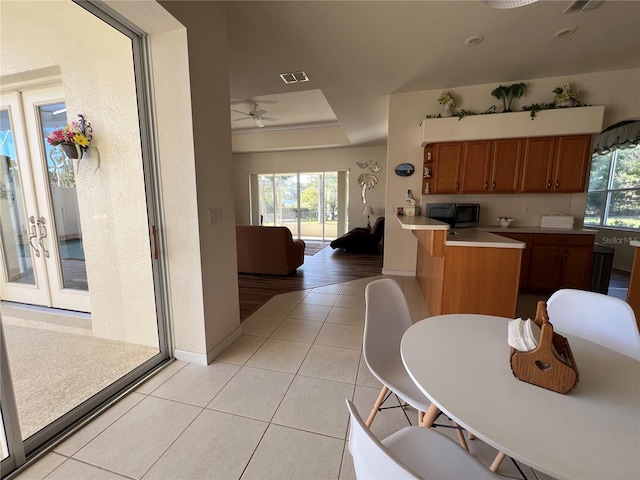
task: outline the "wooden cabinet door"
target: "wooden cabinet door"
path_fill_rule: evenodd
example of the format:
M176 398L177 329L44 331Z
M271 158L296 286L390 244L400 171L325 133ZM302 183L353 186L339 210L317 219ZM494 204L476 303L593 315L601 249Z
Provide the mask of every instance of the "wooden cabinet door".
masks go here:
M593 251L593 246L585 247L565 247L563 254L563 265L561 283L561 288L589 289L590 285Z
M459 189L460 167L462 151L462 142L453 142L449 143L439 143L434 145L433 158L434 156L433 173L433 193L457 193Z
M591 135L579 135L573 136L558 137L556 145L556 150L554 166L554 179L552 188L554 192L583 192L585 188L587 174L590 164Z
M551 190L552 186L552 179L555 148L555 137L540 137L538 138L529 138L525 140L525 150L523 164L523 173L520 191L524 192L546 192Z
M561 279L564 247L545 245L534 245L531 250L531 254L528 286L533 289L550 290L554 290L558 288Z
M523 139L506 139L493 141L489 191L499 193L513 193L518 191L520 180L522 160Z
M460 193L483 193L488 191L491 187L489 183L489 177L491 157L492 141L487 140L485 141L474 141L464 142L461 168L460 189Z

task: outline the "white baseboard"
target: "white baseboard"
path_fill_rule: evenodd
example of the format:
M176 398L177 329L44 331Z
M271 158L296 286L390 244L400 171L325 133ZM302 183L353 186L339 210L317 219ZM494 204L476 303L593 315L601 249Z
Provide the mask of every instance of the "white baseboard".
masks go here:
M179 350L175 349L174 352L174 357L178 360L196 364L205 366L208 364L207 360L207 356L203 354L199 354L191 352Z
M242 332L242 328L240 326L221 342L217 345L211 350L207 353L207 357L208 363L210 363L225 350L236 340L241 336Z
M383 269L382 272L383 275L407 276L416 276L416 272L414 271L403 271L393 270Z
M217 345L205 355L192 352L184 351L178 349L174 350L174 357L178 360L205 366L209 364L236 340L241 336L242 332L241 326L236 329L236 330Z

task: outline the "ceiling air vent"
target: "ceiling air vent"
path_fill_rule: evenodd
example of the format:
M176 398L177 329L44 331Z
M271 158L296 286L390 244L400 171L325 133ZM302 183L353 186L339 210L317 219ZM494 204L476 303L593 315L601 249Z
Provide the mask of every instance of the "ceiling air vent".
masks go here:
M596 9L605 1L603 0L574 0L564 12L565 14Z
M297 72L286 73L280 74L280 76L284 82L284 83L289 84L295 83L308 82L309 78L305 71L301 71Z

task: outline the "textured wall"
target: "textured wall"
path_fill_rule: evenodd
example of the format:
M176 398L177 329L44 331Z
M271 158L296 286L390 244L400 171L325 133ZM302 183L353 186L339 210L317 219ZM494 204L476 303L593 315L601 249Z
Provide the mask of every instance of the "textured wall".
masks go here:
M59 65L70 121L82 112L93 127L94 144L100 151L101 167L96 171L97 157L94 151L82 160L76 176L79 207L84 238L94 335L152 346L158 345L146 209L130 40L72 2L37 2L2 2L1 58L2 75L8 75Z

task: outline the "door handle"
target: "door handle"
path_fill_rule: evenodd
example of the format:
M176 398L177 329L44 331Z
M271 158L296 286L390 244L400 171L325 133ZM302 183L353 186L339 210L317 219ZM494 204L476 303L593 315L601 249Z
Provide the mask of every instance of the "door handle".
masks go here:
M45 225L45 219L42 215L41 217L39 217L37 222L39 234L38 242L43 251L46 258L50 258L50 254L44 245L43 241L48 235L46 226Z
M157 235L156 226L152 225L152 229L153 249L152 258L155 260L159 259L158 258L158 254Z
M30 228L29 243L32 249L34 250L36 257L40 257L40 252L36 245L32 242L32 240L37 238L38 236L35 223L35 217L30 215L29 220L31 224Z

